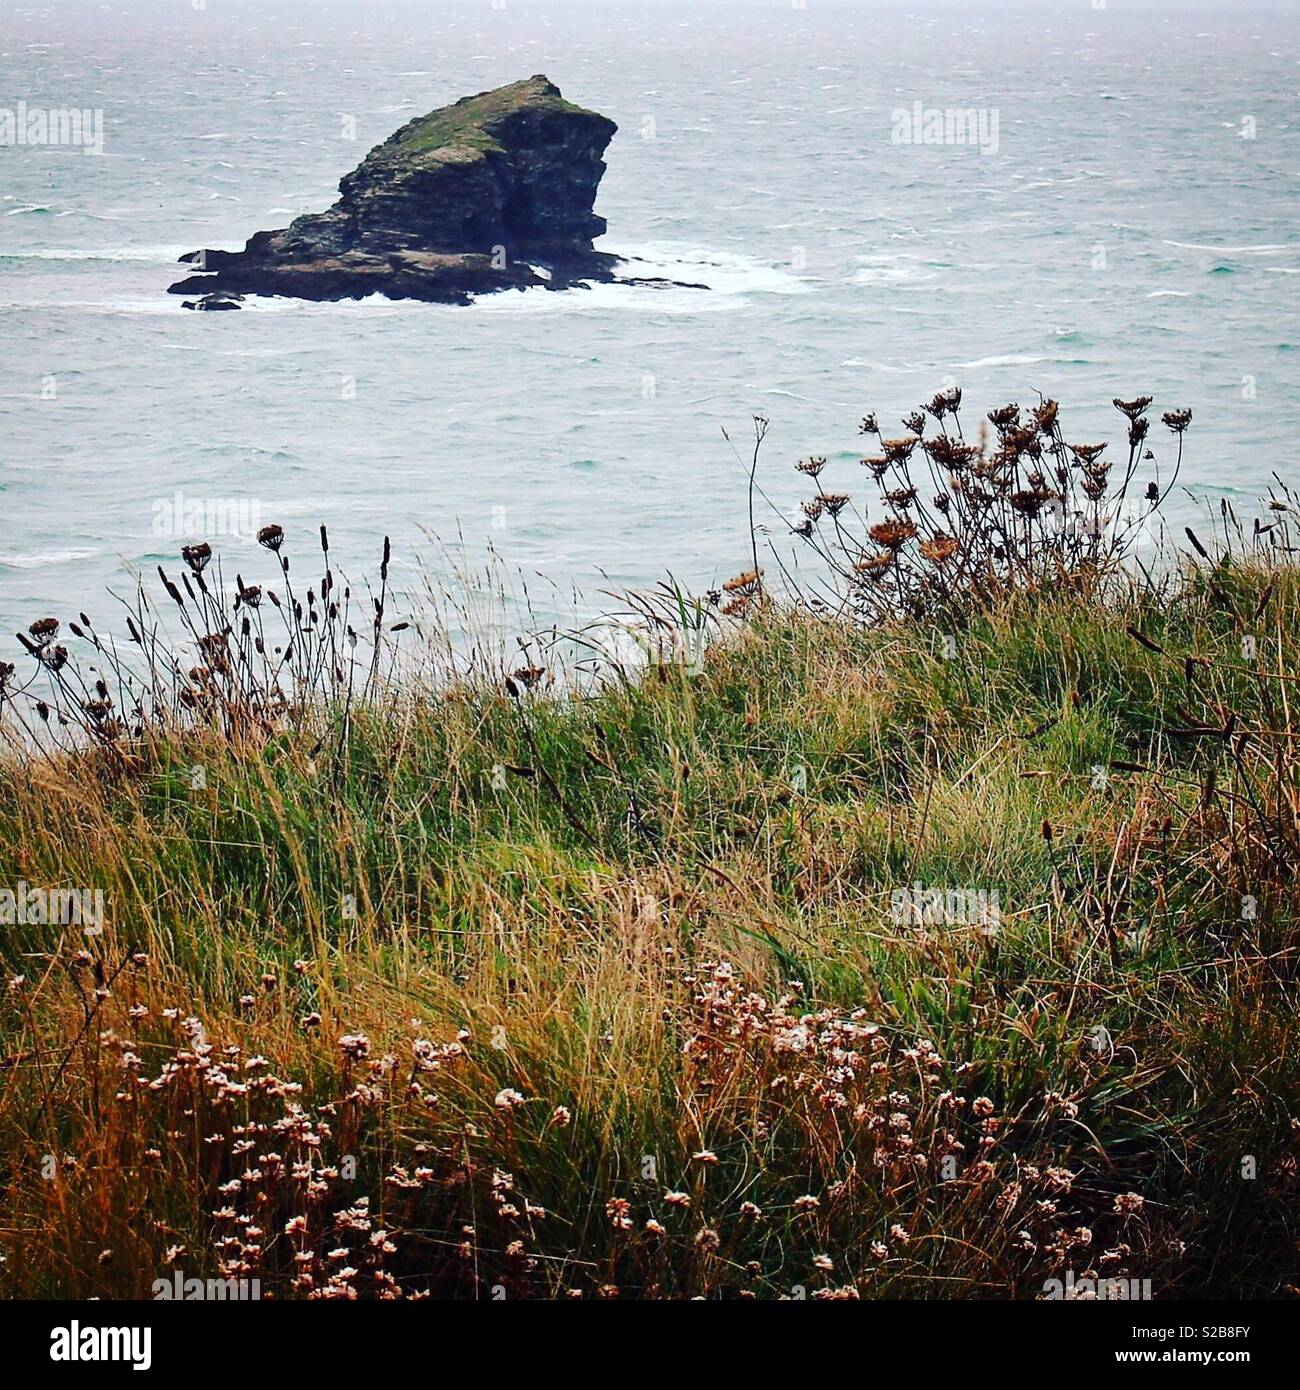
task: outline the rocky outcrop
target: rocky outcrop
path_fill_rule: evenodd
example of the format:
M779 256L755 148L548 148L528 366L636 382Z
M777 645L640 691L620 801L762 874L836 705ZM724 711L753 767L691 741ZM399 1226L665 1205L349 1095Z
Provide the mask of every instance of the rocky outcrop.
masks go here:
M538 285L560 288L582 281L614 279L615 257L594 251L593 239L605 231L605 220L592 211L606 148L617 127L612 120L568 102L545 76L537 76L459 101L411 121L378 146L339 183L341 198L325 213L300 215L286 230L257 232L240 252L200 251L182 259L200 272L170 286L171 292L192 295L253 293L330 300L371 295L460 303L479 293Z

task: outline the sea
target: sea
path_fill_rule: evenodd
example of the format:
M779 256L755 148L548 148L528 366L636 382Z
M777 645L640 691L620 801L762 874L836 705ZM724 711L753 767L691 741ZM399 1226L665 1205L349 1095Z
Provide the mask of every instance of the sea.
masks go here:
M873 411L891 434L917 404L958 383L969 429L993 406L1059 398L1068 439L1121 441L1124 424L1111 399L1151 394L1157 411L1192 408L1174 516L1231 506L1248 516L1275 476L1300 481L1300 5L1262 0L166 0L4 0L0 32L0 200L0 657L19 651L12 633L44 615L111 623L135 588L201 536L250 584L274 573L255 529L278 522L306 570L325 524L334 565L360 583L375 576L386 535L399 590L451 592L490 565L502 568L542 622L597 612L615 595L669 581L700 592L749 566L748 475L756 415L769 422L756 473L761 559L794 545L788 525L809 488L795 461L824 455L823 484L873 508L859 421ZM334 201L338 179L399 125L443 103L536 73L618 122L596 208L609 222L599 246L627 258L628 274L704 284L703 289L625 285L502 293L467 306L250 299L238 313L191 313L168 291L183 252L228 247ZM42 143L18 140L19 111L85 113Z

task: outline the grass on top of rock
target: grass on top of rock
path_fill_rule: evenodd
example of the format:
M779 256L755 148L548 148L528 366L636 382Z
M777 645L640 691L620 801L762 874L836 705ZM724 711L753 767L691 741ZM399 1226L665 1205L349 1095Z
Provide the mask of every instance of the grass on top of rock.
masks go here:
M385 158L395 155L420 156L455 148L487 152L500 152L503 148L488 129L493 123L520 110L590 114L583 108L565 99L542 78L534 77L461 100L412 121L380 145L374 153Z
M320 618L290 656L259 633L268 598L248 590L225 649L210 643L203 677L162 670L192 694L191 725L172 718L0 762L0 885L97 886L107 902L103 933L18 919L0 937L10 984L0 1000L0 1291L7 1296L148 1296L153 1280L185 1275L260 1278L264 1296L509 1296L1034 1297L1066 1274L1151 1279L1155 1297L1294 1293L1300 1124L1294 876L1300 841L1295 685L1300 575L1287 564L1225 558L1187 568L1166 591L1009 593L971 613L954 646L934 623L824 619L753 596L740 619L693 663L659 662L588 688L553 687L538 665L432 688L334 680L325 616L347 590L278 601ZM252 689L258 659L322 683L315 719ZM32 635L37 664L51 681L70 681L71 657L51 665L49 632ZM210 557L194 556L179 598L201 608Z

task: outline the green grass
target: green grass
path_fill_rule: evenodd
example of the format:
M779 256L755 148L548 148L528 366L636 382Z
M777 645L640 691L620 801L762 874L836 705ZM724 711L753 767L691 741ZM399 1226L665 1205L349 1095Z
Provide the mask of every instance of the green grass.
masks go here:
M174 1245L188 1274L212 1272L218 1182L245 1161L227 1156L232 1114L216 1103L152 1098L114 1105L120 1039L130 1039L150 1076L180 1047L169 1005L303 1085L302 1103L333 1126L323 1152L359 1155L359 1173L301 1209L313 1231L364 1194L397 1246L385 1269L406 1288L473 1297L499 1282L522 1294L789 1295L794 1287L911 1296L1035 1296L1053 1269L1150 1276L1157 1295L1276 1296L1295 1281L1299 1060L1291 853L1298 800L1291 700L1300 579L1284 569L1256 620L1269 576L1248 569L1147 600L1016 599L959 632L955 658L927 626L863 629L760 608L692 673L669 664L576 696L478 685L384 697L354 713L340 758L314 751L315 734L289 732L235 747L213 733L157 739L140 766L99 781L91 758L0 764L0 881L103 886L111 924L100 939L33 925L5 927L0 953L28 982L3 1004L0 1283L11 1293L124 1295L146 1289ZM806 1001L787 1007L881 1026L880 1070L845 1081L849 1110L824 1099L836 1064L830 1042L792 1057L770 1016L793 981ZM999 931L898 922L891 895L914 884L998 892ZM877 1085L908 1096L925 1171L878 1164ZM464 1028L466 1053L421 1079L434 1105L406 1093L413 1036L448 1043ZM357 1031L400 1062L372 1074L363 1097L335 1040ZM493 1217L492 1171L505 1169L547 1217ZM992 1102L997 1181L977 1182L973 1098ZM288 1294L290 1238L276 1230L251 1267ZM1176 735L1190 715L1217 725L1231 709L1251 742ZM418 1192L395 1191L384 1174L425 1164L435 1173ZM50 1151L78 1159L55 1181L38 1171ZM744 989L708 984L717 961L731 962ZM918 1039L938 1050L933 1084L912 1050ZM1043 1186L1048 1167L1075 1174L1066 1194ZM937 1180L941 1154L957 1154L958 1181ZM504 1086L526 1097L517 1113L493 1103ZM1114 1211L1127 1191L1145 1198L1139 1216ZM1027 1194L1009 1210L995 1199L1016 1181ZM743 997L752 990L770 1011L756 1024ZM950 1123L940 1091L968 1099ZM664 1205L666 1189L689 1191L691 1207ZM1241 659L1245 631L1258 636L1257 658ZM605 1206L629 1202L628 1231ZM300 1210L276 1189L271 1210ZM150 960L112 974L137 949Z
M462 100L410 122L379 147L385 157L417 157L446 149L459 149L486 152L501 152L503 148L485 126L526 107L529 111L591 114L575 104L543 91L535 79L528 79Z

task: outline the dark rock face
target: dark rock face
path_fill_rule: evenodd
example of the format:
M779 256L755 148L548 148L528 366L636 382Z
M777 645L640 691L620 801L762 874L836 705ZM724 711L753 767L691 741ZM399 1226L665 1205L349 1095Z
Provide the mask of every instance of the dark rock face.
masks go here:
M286 230L257 232L241 252L199 251L183 260L204 272L169 287L174 293L207 295L214 292L274 294L321 300L373 295L466 303L472 294L537 284L557 289L581 281L613 279L614 257L594 251L592 239L605 231L605 220L592 212L606 148L617 127L610 119L567 102L543 75L459 101L410 122L369 153L359 166L340 181L340 200L326 212L297 217Z

